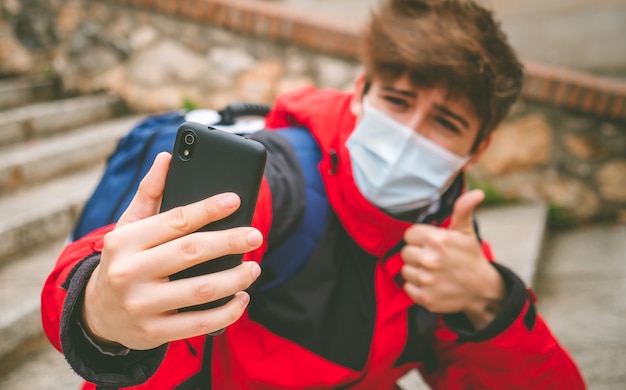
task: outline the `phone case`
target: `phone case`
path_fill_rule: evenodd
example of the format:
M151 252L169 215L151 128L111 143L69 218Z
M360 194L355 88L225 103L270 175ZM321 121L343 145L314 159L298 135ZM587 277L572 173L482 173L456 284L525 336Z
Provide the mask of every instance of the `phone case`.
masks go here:
M259 142L193 122L185 122L178 129L162 200L161 211L166 211L172 208L192 203L223 192L233 192L238 194L241 200L240 208L224 219L210 223L199 230L203 231L229 229L233 227L250 226L254 212L265 166L267 153L264 146ZM225 256L205 262L170 276L170 279L180 279L225 270L239 265L243 257L242 253ZM227 302L231 297L220 300L181 310L198 310L218 306Z

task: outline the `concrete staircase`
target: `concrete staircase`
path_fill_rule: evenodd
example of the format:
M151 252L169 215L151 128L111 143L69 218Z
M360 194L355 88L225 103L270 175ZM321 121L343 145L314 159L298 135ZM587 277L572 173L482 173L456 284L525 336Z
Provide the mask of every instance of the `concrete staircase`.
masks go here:
M79 387L81 379L72 372L60 353L52 348L42 333L39 309L41 287L52 268L83 205L100 178L106 158L119 140L141 117L124 115L123 103L113 95L99 94L68 98L60 97L55 81L40 79L0 80L0 212L0 389L70 389ZM496 256L519 273L527 283L532 284L542 248L547 212L545 206L532 204L483 209L478 214L482 235L490 239ZM400 385L406 390L427 388L415 372L400 380Z
M81 209L100 177L106 159L118 141L140 118L126 115L124 105L117 97L102 93L76 97L61 97L56 81L48 79L18 79L0 80L0 190L0 389L56 389L77 388L81 380L71 370L61 355L49 345L42 333L39 308L41 287L52 268Z

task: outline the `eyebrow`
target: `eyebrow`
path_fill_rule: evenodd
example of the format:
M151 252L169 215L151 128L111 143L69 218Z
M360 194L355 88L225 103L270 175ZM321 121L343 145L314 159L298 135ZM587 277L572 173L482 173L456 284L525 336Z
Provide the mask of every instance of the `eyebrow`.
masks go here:
M398 89L393 87L394 86L381 86L381 89L386 91L389 92L395 93L411 98L415 98L417 97L417 93L411 90Z

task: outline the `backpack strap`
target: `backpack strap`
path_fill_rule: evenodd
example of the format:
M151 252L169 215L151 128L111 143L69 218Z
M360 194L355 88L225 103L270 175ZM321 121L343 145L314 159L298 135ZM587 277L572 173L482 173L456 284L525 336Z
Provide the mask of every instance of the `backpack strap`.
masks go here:
M320 149L314 138L306 128L294 127L275 130L291 144L301 167L305 181L305 209L302 218L293 232L276 248L267 253L261 264L263 272L272 276L265 284L254 287L258 291L266 291L279 285L288 280L305 266L321 238L325 228L329 209L329 205L319 170L318 165L322 157Z

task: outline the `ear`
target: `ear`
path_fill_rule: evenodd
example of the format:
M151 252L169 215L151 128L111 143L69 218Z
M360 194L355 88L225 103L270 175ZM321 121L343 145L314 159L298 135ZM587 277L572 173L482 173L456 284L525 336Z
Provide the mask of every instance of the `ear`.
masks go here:
M365 73L360 73L357 77L355 81L354 92L350 104L350 108L351 112L355 117L360 118L363 112L363 101L362 103L364 87L366 82Z
M475 153L474 153L470 159L465 165L462 170L465 172L469 171L470 168L479 160L481 156L490 144L491 142L492 136L491 134L485 138L478 146Z

